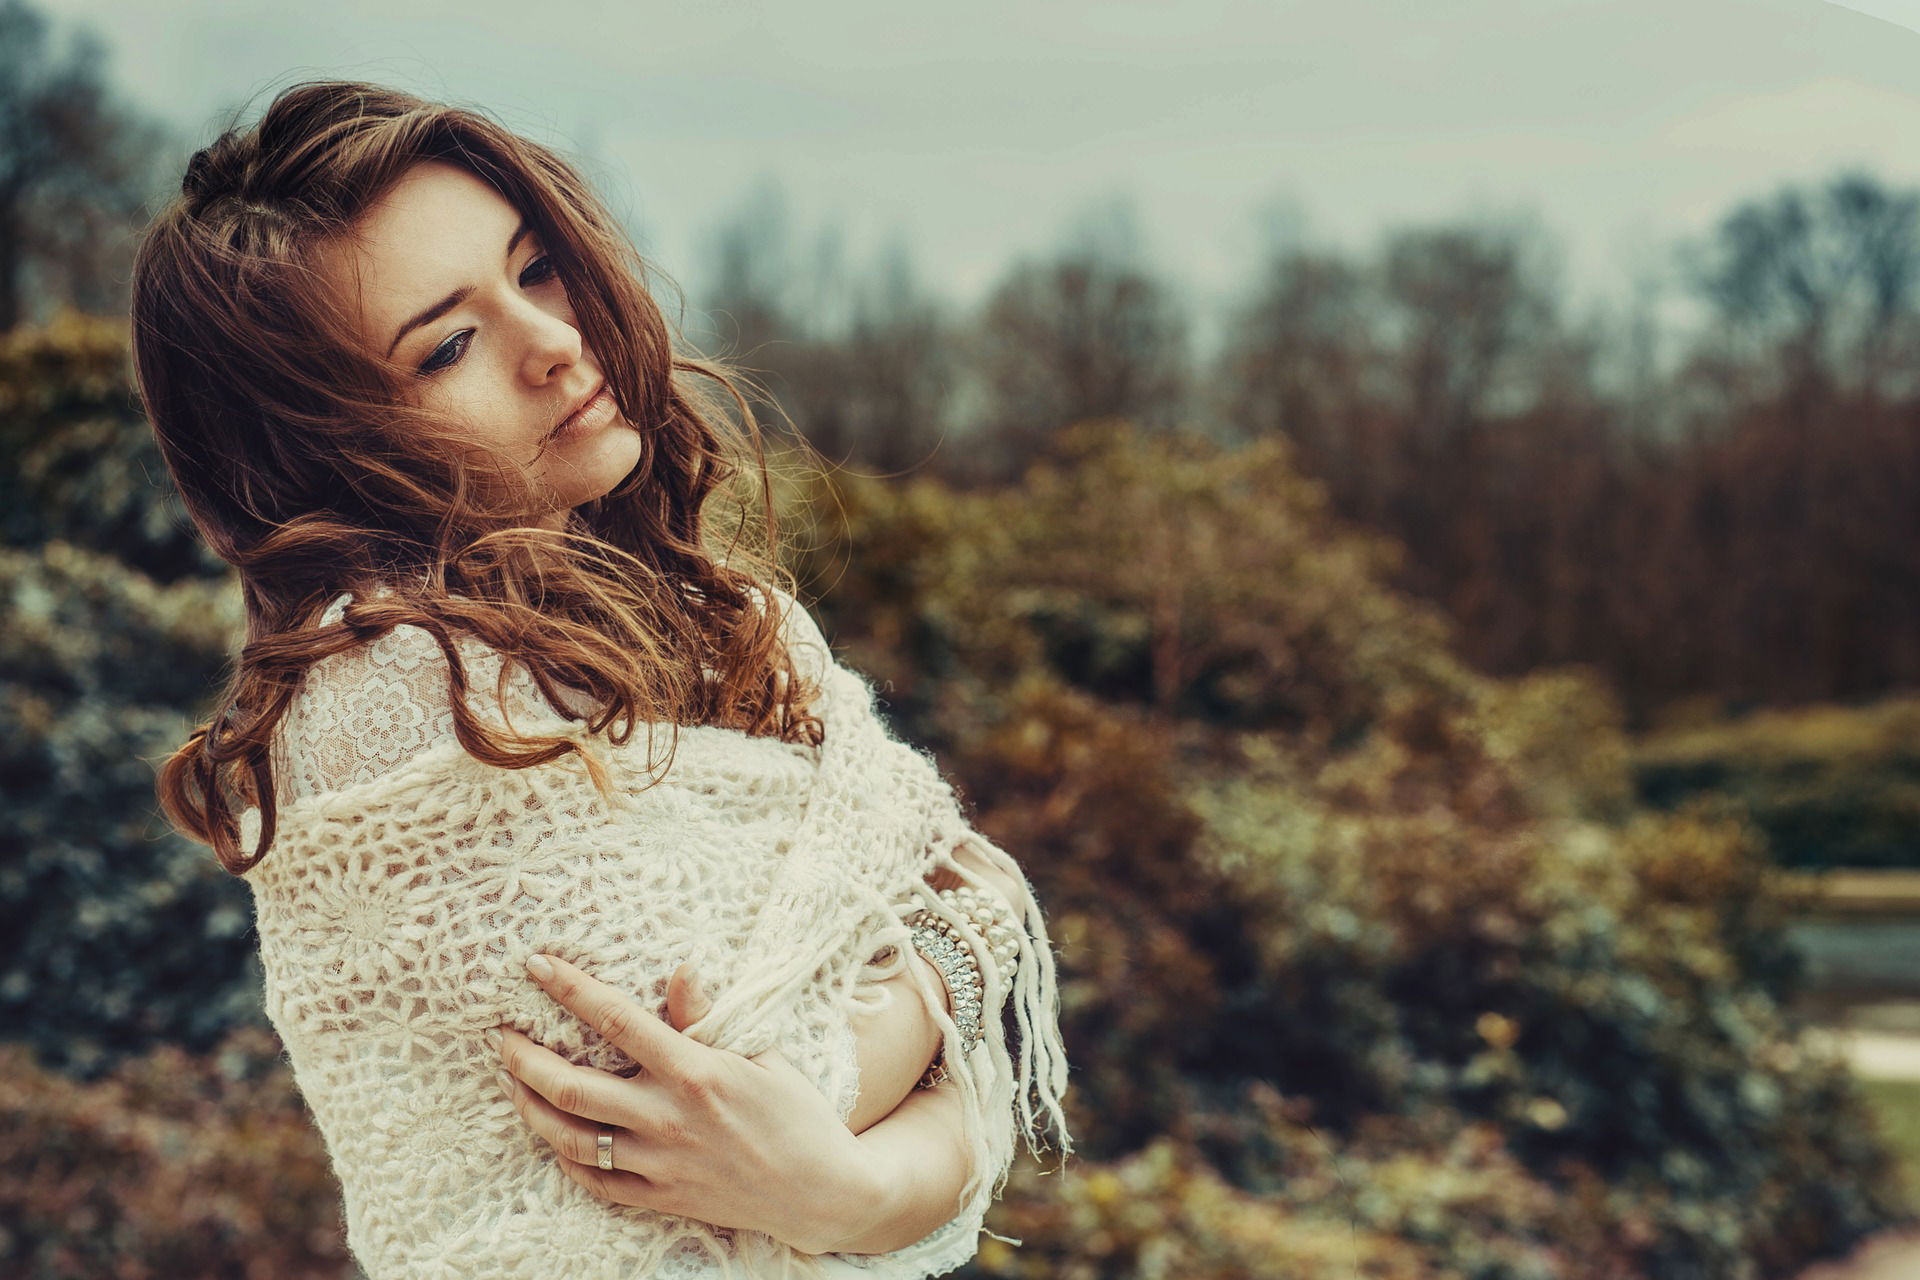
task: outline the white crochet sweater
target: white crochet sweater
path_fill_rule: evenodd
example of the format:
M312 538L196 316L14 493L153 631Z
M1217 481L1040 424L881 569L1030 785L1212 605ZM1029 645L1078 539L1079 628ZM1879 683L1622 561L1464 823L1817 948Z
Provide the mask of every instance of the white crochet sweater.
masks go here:
M249 871L269 1012L342 1187L348 1245L370 1280L529 1278L672 1280L793 1275L910 1280L945 1274L975 1256L985 1211L1004 1183L1019 1131L1033 1144L1040 1109L1071 1151L1059 1100L1066 1084L1053 959L1041 912L1015 862L968 826L931 756L893 738L875 713L871 684L837 662L807 611L776 589L796 667L821 681L822 746L787 743L711 726L681 726L672 766L657 785L647 776L647 725L619 747L548 705L526 668L514 662L504 704L492 697L502 656L471 636L458 640L473 710L517 732L567 734L606 761L618 804L608 806L575 756L521 771L479 763L454 739L448 662L428 631L408 625L313 666L274 743L278 828L269 854ZM954 1074L961 1084L974 1160L963 1212L920 1242L887 1255L802 1255L763 1235L602 1201L571 1180L499 1090L486 1029L509 1024L570 1061L631 1075L635 1064L527 977L522 962L536 950L558 955L664 1012L672 970L689 959L717 999L687 1035L748 1056L775 1045L849 1117L859 1088L849 1015L906 962L906 913L928 905L976 937L933 896L924 879L938 864L980 883L952 854L969 843L1023 887L1025 927L1008 1016ZM257 847L260 813L241 810L242 848ZM955 1027L942 1011L950 1066L960 1065ZM912 969L921 996L943 1009L932 979ZM320 623L339 623L351 593L329 603ZM867 963L889 943L898 947L884 967ZM568 690L571 712L588 711L585 695Z

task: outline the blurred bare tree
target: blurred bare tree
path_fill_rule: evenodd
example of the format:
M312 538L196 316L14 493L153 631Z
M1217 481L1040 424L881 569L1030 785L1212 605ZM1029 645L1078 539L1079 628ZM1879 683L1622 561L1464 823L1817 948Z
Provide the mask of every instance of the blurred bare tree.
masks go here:
M711 235L707 250L711 283L703 296L704 307L713 315L718 343L729 355L757 368L765 367L768 343L789 342L803 334L806 320L789 306L796 276L786 198L777 181L762 180L743 197L734 211L720 220Z
M811 440L831 457L892 475L946 464L935 457L946 439L957 358L952 326L941 307L916 278L907 246L896 238L873 269L858 277L848 276L849 312L843 328L820 348L806 370L816 376L796 389L796 416Z
M1556 281L1547 278L1544 244L1509 226L1479 225L1409 229L1391 236L1380 264L1380 281L1391 333L1391 363L1398 403L1408 421L1410 445L1427 457L1414 457L1416 465L1465 443L1478 426L1499 413L1510 413L1532 401L1533 348L1550 334L1555 318Z
M756 376L807 441L836 463L893 474L919 469L932 458L946 432L957 352L942 306L919 282L905 241L896 235L872 265L862 269L849 262L844 233L835 225L819 230L806 254L799 252L784 190L767 178L758 183L717 229L710 244L712 287L704 298L724 351Z
M1256 287L1231 317L1215 383L1222 403L1220 416L1232 433L1248 440L1284 433L1299 446L1317 474L1345 492L1357 492L1377 465L1364 434L1375 415L1369 403L1370 370L1377 366L1374 299L1369 282L1360 268L1334 254L1301 246L1276 246Z
M1890 190L1868 174L1851 170L1818 187L1788 186L1735 207L1703 242L1681 246L1682 274L1711 314L1676 378L1676 390L1691 402L1689 440L1646 495L1663 512L1675 551L1659 577L1687 606L1702 632L1740 638L1716 659L1704 655L1686 674L1707 683L1737 683L1778 700L1854 697L1920 681L1920 542L1915 541L1920 444L1912 412L1920 384L1912 365L1920 333L1920 190Z
M1271 246L1267 266L1231 318L1215 369L1218 397L1242 436L1287 435L1307 470L1325 482L1339 507L1352 517L1389 530L1419 550L1409 559L1401 585L1446 602L1472 633L1499 604L1491 587L1504 538L1495 520L1518 517L1542 491L1536 466L1603 448L1590 413L1594 340L1569 333L1558 314L1549 240L1520 223L1488 223L1406 228L1389 235L1375 261L1359 264L1286 235Z
M1384 337L1380 375L1387 399L1389 448L1372 450L1369 470L1386 491L1364 507L1368 519L1383 519L1409 544L1423 548L1402 584L1447 605L1468 629L1488 638L1503 571L1503 521L1518 513L1517 458L1521 416L1539 405L1560 324L1546 241L1514 225L1484 224L1403 229L1388 238L1376 269Z
M46 18L19 0L0 0L0 331L48 314L61 303L96 314L125 312L134 236L147 213L147 201L162 189L179 147L170 130L115 100L105 81L105 47L95 34L82 28L68 34L64 49L56 51Z
M1104 219L1086 226L1050 259L1017 261L990 296L976 324L971 363L978 378L984 404L978 464L1003 475L1014 471L1063 427L1087 419L1125 418L1152 429L1172 428L1185 414L1189 389L1188 320L1180 297L1147 266L1129 204L1113 204Z
M1715 330L1703 353L1708 363L1720 358L1739 371L1730 385L1740 405L1781 399L1809 412L1837 395L1888 400L1912 397L1919 388L1912 355L1920 330L1920 192L1889 190L1868 173L1845 172L1817 190L1789 186L1764 199L1745 202L1722 220L1712 238L1682 254L1690 282L1714 312Z

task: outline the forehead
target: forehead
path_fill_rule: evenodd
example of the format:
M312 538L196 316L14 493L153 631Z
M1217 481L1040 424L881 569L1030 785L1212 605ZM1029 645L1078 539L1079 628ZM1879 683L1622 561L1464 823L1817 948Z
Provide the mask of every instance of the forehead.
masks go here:
M395 330L415 313L461 285L478 283L486 270L499 264L507 240L520 221L519 211L489 185L465 169L437 160L416 164L356 220L349 232L323 254L326 271L342 290L350 311L357 313L361 338L382 352Z

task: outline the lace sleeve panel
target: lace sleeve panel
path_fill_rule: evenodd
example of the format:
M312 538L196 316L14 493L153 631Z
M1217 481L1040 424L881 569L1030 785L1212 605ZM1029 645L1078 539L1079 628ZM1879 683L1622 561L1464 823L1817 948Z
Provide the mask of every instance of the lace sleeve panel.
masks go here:
M449 665L435 637L424 628L404 624L362 646L321 660L312 665L277 734L276 784L284 805L378 779L439 744L455 740ZM493 697L503 656L470 636L457 641L467 677L469 706L493 722L522 727L551 712L524 671L509 683L505 707ZM323 624L337 623L351 595L337 597L320 617Z
M315 662L279 730L275 762L276 783L284 805L374 780L455 736L448 664L435 638L423 628L404 624L361 647ZM511 725L529 724L554 713L524 670L510 678L504 707L492 698L503 656L470 636L456 641L467 673L469 706L497 723L503 710ZM811 613L792 596L776 586L771 589L796 670L820 689L813 711L832 683L826 677L835 664L831 648ZM333 599L318 619L323 626L337 623L354 596L350 591ZM561 693L576 714L589 714L586 696L562 687Z

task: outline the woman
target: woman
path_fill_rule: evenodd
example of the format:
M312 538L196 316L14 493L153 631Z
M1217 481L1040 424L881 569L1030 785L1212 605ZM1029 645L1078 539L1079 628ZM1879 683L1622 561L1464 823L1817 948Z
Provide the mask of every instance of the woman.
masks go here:
M218 714L165 764L158 791L169 818L253 887L270 1014L344 1186L349 1243L368 1275L938 1275L966 1260L1012 1155L1015 1113L1030 1142L1043 1109L1067 1152L1053 965L1040 910L1016 864L969 828L931 759L886 735L865 680L837 664L806 611L774 581L775 517L763 482L764 555L710 536L703 518L752 457L766 480L751 413L723 367L681 354L641 280L647 268L565 160L479 116L362 83L316 82L283 92L254 128L203 148L140 247L134 282L135 373L166 462L199 531L242 575L249 629Z

